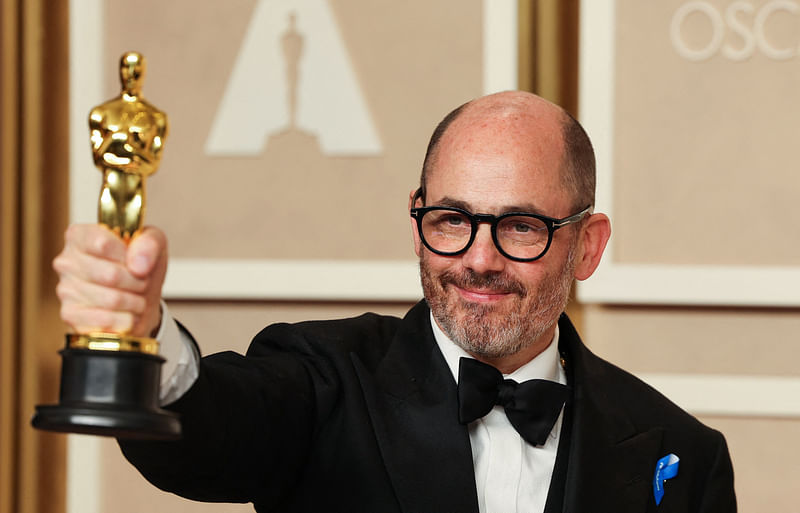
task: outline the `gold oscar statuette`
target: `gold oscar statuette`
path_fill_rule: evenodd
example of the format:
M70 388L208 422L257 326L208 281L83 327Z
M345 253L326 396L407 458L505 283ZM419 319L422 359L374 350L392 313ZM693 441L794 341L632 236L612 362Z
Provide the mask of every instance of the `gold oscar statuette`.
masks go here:
M152 338L134 337L127 333L90 332L66 335L66 347L61 351L62 363L59 405L38 405L32 422L34 427L47 430L129 438L176 438L180 436L180 424L175 414L159 408L160 369L164 360L158 353L158 342ZM103 175L98 207L98 222L106 226L128 243L142 228L146 202L145 187L146 178L157 170L168 130L167 116L144 99L141 92L146 68L145 58L137 52L127 52L120 58L121 95L91 109L89 117L90 139L95 164Z

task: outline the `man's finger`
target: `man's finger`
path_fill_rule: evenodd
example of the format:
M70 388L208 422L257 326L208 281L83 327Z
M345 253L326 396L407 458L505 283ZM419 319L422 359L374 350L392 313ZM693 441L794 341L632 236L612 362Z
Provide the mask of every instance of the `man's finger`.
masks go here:
M69 246L53 260L53 267L62 279L72 278L86 282L136 293L143 293L147 286L147 282L131 274L123 264L81 252L73 246Z
M65 238L67 246L72 246L81 252L109 260L124 263L127 251L127 247L123 241L114 233L105 226L97 224L76 224L68 227Z
M118 289L100 286L91 283L83 282L72 276L61 278L56 288L57 297L64 303L70 302L83 307L96 308L113 311L127 312L137 315L142 315L147 305L144 297L138 294L131 293Z
M142 277L149 275L157 263L163 258L166 253L166 238L163 232L157 228L148 226L132 240L128 249L126 264L128 268L135 276Z

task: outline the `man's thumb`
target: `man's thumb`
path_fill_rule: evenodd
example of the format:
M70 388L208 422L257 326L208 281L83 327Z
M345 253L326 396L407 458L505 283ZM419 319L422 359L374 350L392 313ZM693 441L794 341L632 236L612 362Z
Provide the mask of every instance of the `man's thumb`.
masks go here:
M126 264L131 273L139 277L145 277L150 274L156 264L162 256L166 249L166 238L162 231L154 227L145 227L143 231L133 238L128 249Z

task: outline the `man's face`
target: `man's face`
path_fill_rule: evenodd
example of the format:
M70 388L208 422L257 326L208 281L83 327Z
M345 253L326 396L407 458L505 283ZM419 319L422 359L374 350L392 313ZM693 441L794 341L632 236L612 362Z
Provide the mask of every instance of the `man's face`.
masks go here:
M542 259L531 262L515 262L501 255L493 244L489 224L481 224L472 245L466 252L456 256L438 256L422 246L415 229L415 247L419 256L423 290L437 323L451 339L473 355L494 358L509 356L534 343L546 347L553 335L554 325L565 305L574 274L577 226L556 231L550 248ZM441 140L436 159L427 180L426 205L458 206L474 213L501 214L512 211L526 211L559 218L573 214L573 204L561 183L562 147L559 118L548 119L546 114L533 119L523 113L513 113L497 118L465 113L451 125Z

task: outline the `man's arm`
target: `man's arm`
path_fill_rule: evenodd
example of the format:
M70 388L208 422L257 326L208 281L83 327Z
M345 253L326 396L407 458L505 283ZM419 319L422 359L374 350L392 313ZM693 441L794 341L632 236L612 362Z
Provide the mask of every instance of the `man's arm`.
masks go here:
M181 440L167 442L155 441L119 440L124 455L150 482L162 489L193 500L217 502L254 502L275 507L298 480L308 457L314 428L315 406L314 390L307 366L295 355L279 351L257 357L247 357L231 352L218 353L202 359L197 379L185 394L165 407L179 414L182 427Z
M61 318L79 334L98 330L130 333L135 336L157 336L161 338L168 358L175 364L177 372L165 371L166 386L162 398L168 408L180 414L183 439L173 442L154 442L120 441L124 453L146 478L160 488L197 500L277 504L300 474L308 453L315 412L313 388L307 367L301 360L282 351L249 358L229 352L208 357L196 368L197 376L188 380L180 368L183 358L189 367L197 355L188 332L181 332L165 308L162 324L161 293L167 262L166 239L159 229L148 227L127 246L111 231L101 225L73 225L67 231L65 248L52 263L59 276L57 293L62 302Z

